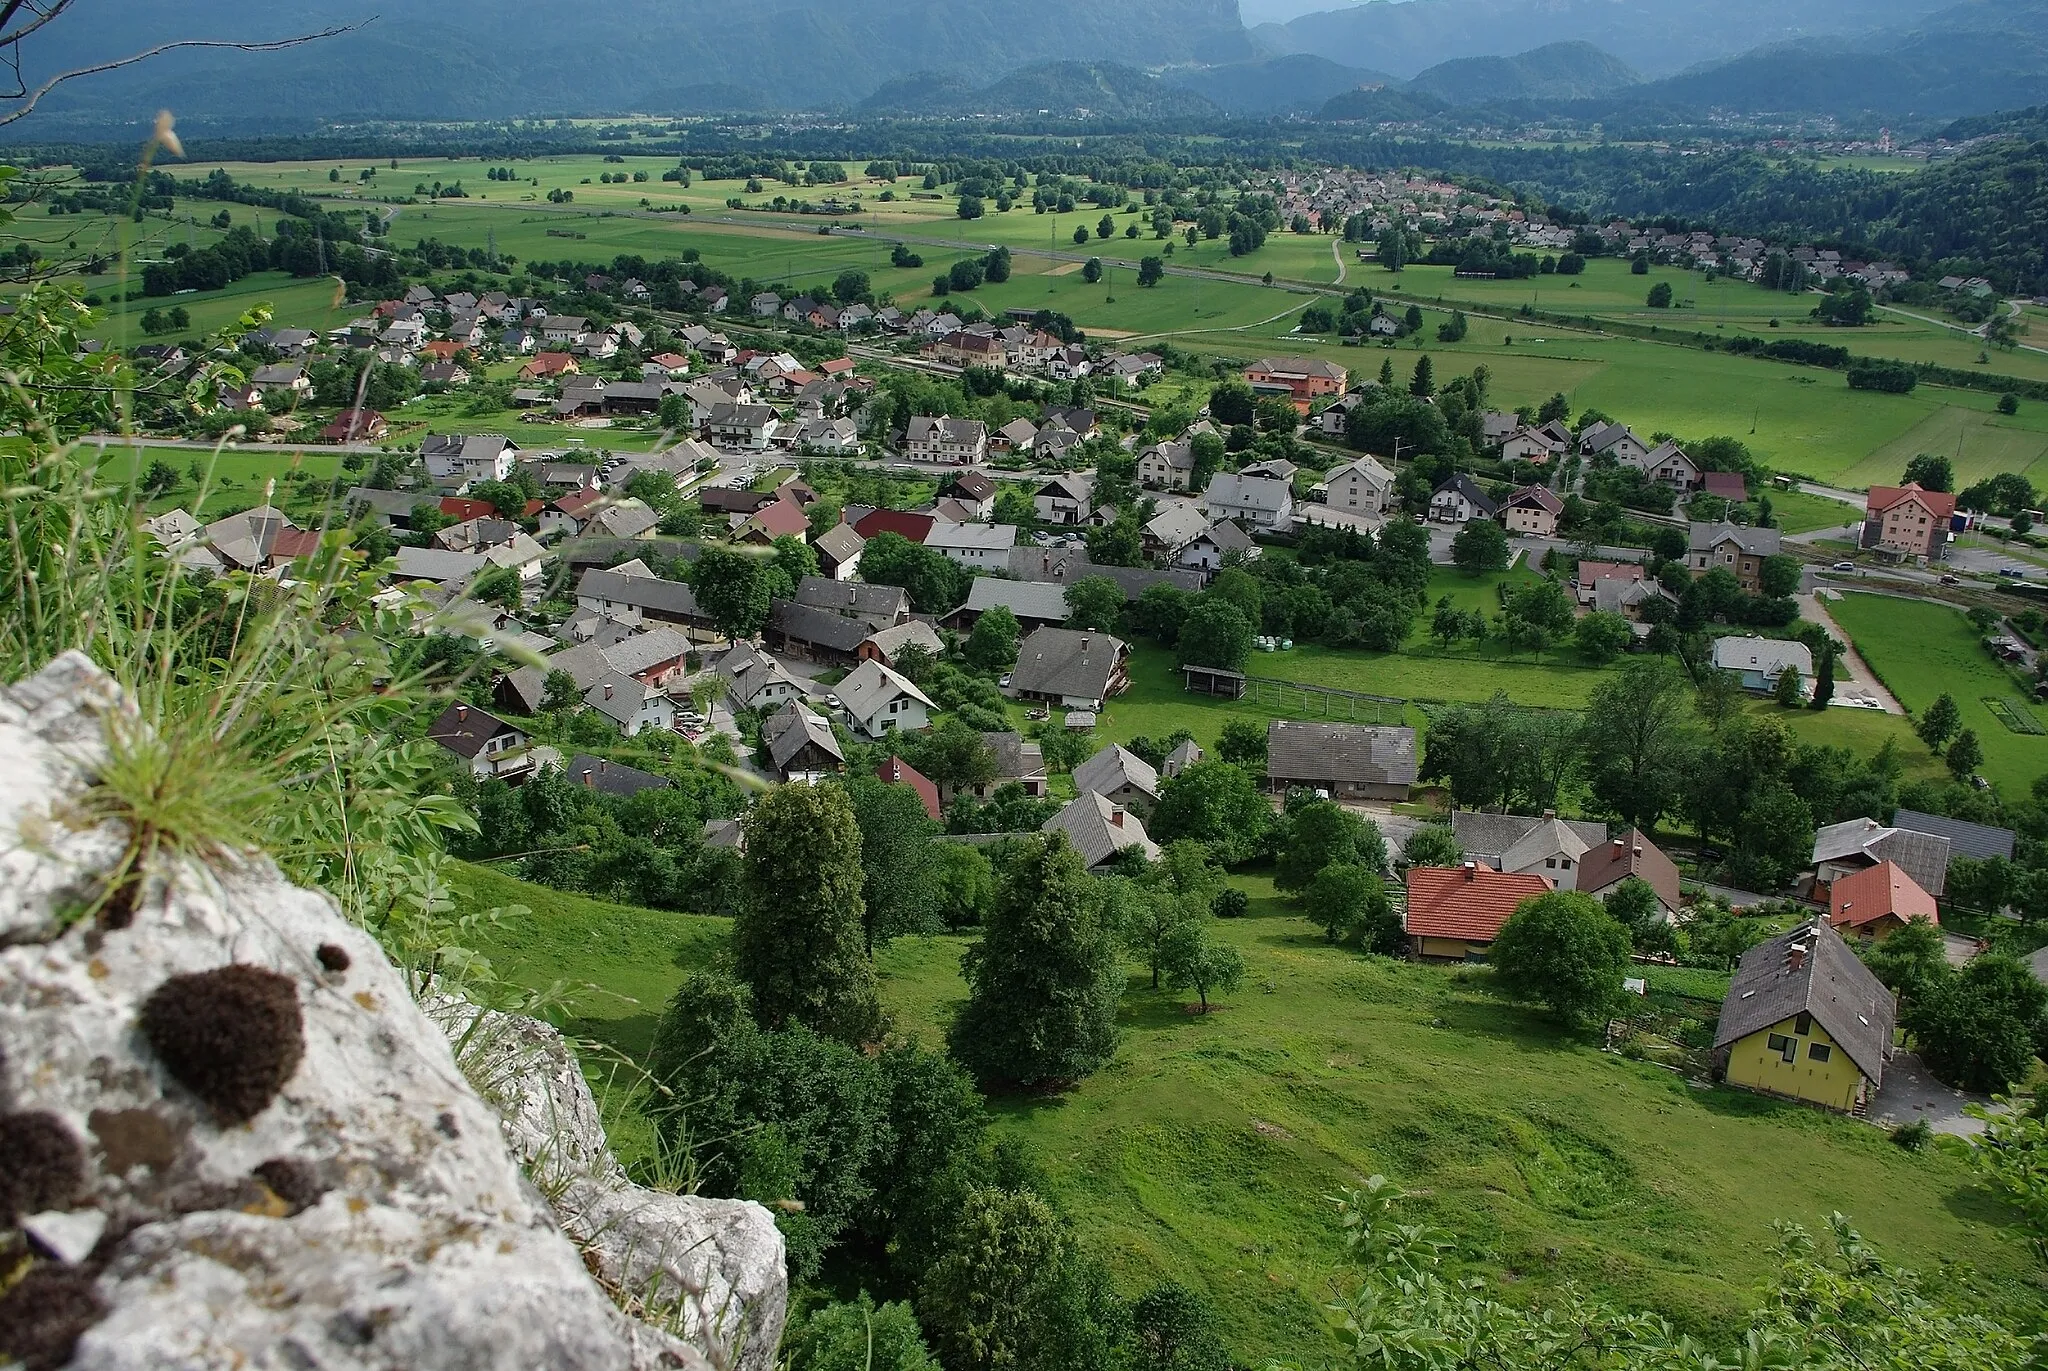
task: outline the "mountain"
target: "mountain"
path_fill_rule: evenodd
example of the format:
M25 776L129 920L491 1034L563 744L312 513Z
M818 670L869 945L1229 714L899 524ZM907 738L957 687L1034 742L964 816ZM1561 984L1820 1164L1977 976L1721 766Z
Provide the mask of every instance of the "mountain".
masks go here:
M1393 4L1382 1L1301 16L1283 25L1262 25L1252 31L1254 42L1274 53L1311 52L1336 63L1386 70L1407 77L1452 59L1520 52L1563 40L1588 42L1644 73L1662 77L1704 62L1735 56L1765 44L1828 35L1852 35L1914 21L1941 8L1945 0L1414 0Z
M1430 94L1455 106L1515 100L1548 101L1611 98L1643 80L1629 65L1587 42L1574 40L1551 44L1511 57L1477 57L1453 59L1422 71L1407 84L1407 91Z
M65 16L24 47L29 79L180 38L272 39L368 19L359 30L302 47L261 54L188 49L63 89L44 108L51 114L136 118L136 111L167 107L184 116L234 117L274 126L327 120L501 118L632 111L648 96L674 96L648 112L693 109L717 86L751 90L756 107L817 108L854 103L899 74L932 70L983 81L1032 64L1076 59L1141 66L1234 62L1254 55L1232 0L780 0L745 6L710 0L622 0L572 7L536 0L453 0L377 7L372 0L277 0L256 9L230 0L121 0L119 25L89 25Z
M1055 62L1035 65L1013 72L987 87L975 89L958 79L929 73L890 81L856 109L857 115L1006 114L1086 115L1119 119L1175 119L1217 115L1217 106L1197 93L1124 65L1109 63Z
M1355 89L1334 97L1319 110L1316 118L1328 121L1353 121L1369 123L1408 123L1427 119L1445 112L1450 108L1447 103L1433 95L1388 87Z
M1185 71L1172 75L1167 79L1196 93L1229 113L1247 115L1312 112L1336 95L1359 87L1398 84L1394 78L1382 72L1340 65L1314 54L1300 53Z

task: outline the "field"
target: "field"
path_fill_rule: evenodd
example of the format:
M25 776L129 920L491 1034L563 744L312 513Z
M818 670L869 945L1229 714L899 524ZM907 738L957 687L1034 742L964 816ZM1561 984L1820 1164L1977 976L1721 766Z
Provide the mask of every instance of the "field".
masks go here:
M1996 1302L2038 1301L2031 1259L2005 1212L1945 1152L1905 1153L1867 1125L1720 1089L1696 1089L1660 1069L1606 1054L1488 993L1486 972L1382 962L1330 947L1255 874L1233 878L1253 896L1251 916L1217 928L1247 961L1247 982L1214 1017L1191 1016L1134 974L1122 1013L1124 1044L1110 1067L1059 1099L996 1102L997 1128L1027 1143L1090 1246L1131 1293L1166 1275L1190 1283L1233 1311L1227 1335L1240 1362L1279 1356L1309 1364L1338 1351L1317 1309L1341 1271L1342 1249L1327 1196L1380 1172L1418 1193L1416 1216L1454 1231L1459 1254L1490 1275L1505 1270L1508 1299L1539 1297L1570 1281L1659 1311L1696 1330L1747 1306L1769 1273L1773 1221L1815 1224L1839 1209L1899 1261L1931 1271L1953 1261L1953 1278ZM458 867L464 909L522 903L535 913L481 939L500 970L529 986L584 980L604 988L579 1000L569 1026L631 1056L644 1051L654 1018L684 969L711 959L721 930L713 920L608 906ZM900 1031L934 1044L963 992L957 965L964 938L901 939L879 956L884 995Z
M2015 677L1985 650L1962 614L1941 604L1851 592L1830 606L1830 615L1853 640L1859 652L1908 709L1919 715L1940 693L1949 692L1961 710L1964 726L1975 730L1985 754L1978 773L2012 793L2022 793L2048 769L2048 711L2031 702L2020 690ZM2009 730L1982 701L1995 698L2044 729L2044 734L2022 735Z

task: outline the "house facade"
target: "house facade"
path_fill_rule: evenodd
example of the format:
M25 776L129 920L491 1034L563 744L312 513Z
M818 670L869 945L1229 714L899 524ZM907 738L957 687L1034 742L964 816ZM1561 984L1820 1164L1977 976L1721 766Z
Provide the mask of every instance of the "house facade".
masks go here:
M1295 509L1290 482L1273 478L1220 472L1212 477L1204 497L1204 504L1211 521L1234 521L1247 531L1261 531L1283 534L1291 530L1294 521Z
M1718 567L1730 570L1746 594L1761 594L1761 570L1765 559L1781 554L1783 534L1778 530L1728 524L1694 524L1690 527L1687 567L1696 577Z
M1867 1103L1881 1086L1892 1049L1896 999L1825 921L1815 920L1755 946L1744 955L1733 978L1718 1023L1715 1044L1717 1066L1728 1084L1850 1114Z
M1245 379L1257 393L1287 397L1301 414L1306 414L1314 400L1342 395L1348 385L1348 371L1337 364L1313 358L1295 357L1269 357L1257 361L1245 369Z
M1872 486L1869 491L1860 545L1922 562L1944 558L1957 499L1953 493L1928 491L1913 482L1902 487Z
M1391 472L1371 456L1362 456L1330 471L1318 488L1325 504L1334 509L1352 513L1375 515L1383 514L1387 507L1394 478Z
M1563 504L1557 495L1546 487L1533 485L1515 491L1501 507L1500 519L1510 534L1550 538L1556 534L1559 520L1563 512Z
M983 421L924 416L913 416L908 423L905 435L905 455L914 461L954 465L974 465L985 461L988 449L988 429Z

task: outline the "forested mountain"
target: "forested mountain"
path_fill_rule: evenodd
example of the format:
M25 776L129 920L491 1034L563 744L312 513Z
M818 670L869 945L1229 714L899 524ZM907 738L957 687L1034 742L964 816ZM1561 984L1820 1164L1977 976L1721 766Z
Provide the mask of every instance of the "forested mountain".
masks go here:
M1340 65L1316 54L1300 53L1192 70L1175 74L1168 79L1197 93L1227 112L1246 115L1313 112L1333 97L1359 87L1398 84L1393 77L1383 72Z
M958 79L929 73L891 81L859 107L860 114L1044 113L1057 116L1080 114L1126 119L1174 119L1218 113L1216 106L1195 91L1171 84L1130 67L1112 63L1053 62L1023 68L980 90Z
M1412 92L1404 87L1376 87L1351 90L1333 97L1318 110L1317 119L1329 121L1356 121L1366 123L1402 123L1424 121L1451 109L1447 102L1426 93Z
M1646 74L1665 75L1777 42L1820 35L1851 35L1912 22L1943 7L1943 0L1652 0L1410 0L1406 3L1371 3L1305 15L1284 25L1263 25L1253 30L1254 39L1275 52L1311 52L1338 63L1383 69L1407 77L1451 59L1526 51L1548 43L1573 40L1588 42Z
M28 80L181 37L268 39L369 19L361 29L306 47L266 54L185 51L67 88L46 107L49 116L100 113L129 120L137 109L170 108L185 116L239 116L272 127L329 119L497 118L571 113L704 108L721 88L751 91L753 107L810 108L856 102L900 72L941 71L984 82L1028 64L1074 59L1145 66L1239 61L1254 55L1232 0L777 0L751 6L708 0L614 0L574 7L534 0L438 0L433 4L377 5L371 0L279 0L259 8L217 0L120 0L118 24L55 23L25 50Z
M1419 73L1404 87L1409 92L1431 95L1453 105L1471 105L1504 101L1554 101L1615 98L1643 78L1623 61L1584 41L1567 41L1547 45L1510 57L1476 57L1453 59Z

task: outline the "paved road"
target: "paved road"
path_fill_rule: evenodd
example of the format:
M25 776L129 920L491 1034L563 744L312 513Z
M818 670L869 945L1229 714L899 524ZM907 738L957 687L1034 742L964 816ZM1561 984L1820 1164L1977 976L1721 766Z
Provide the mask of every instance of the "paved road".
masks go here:
M1897 1052L1885 1069L1883 1084L1870 1105L1867 1116L1872 1123L1888 1127L1924 1120L1935 1133L1963 1137L1983 1134L1985 1123L1962 1113L1965 1106L1972 1103L1985 1104L1987 1098L1958 1091L1939 1082L1914 1053Z
M1831 636L1846 645L1837 660L1834 702L1831 707L1856 708L1852 701L1874 700L1885 713L1902 716L1907 712L1859 655L1850 636L1835 623L1818 593L1808 593L1799 598L1801 616L1824 627Z

